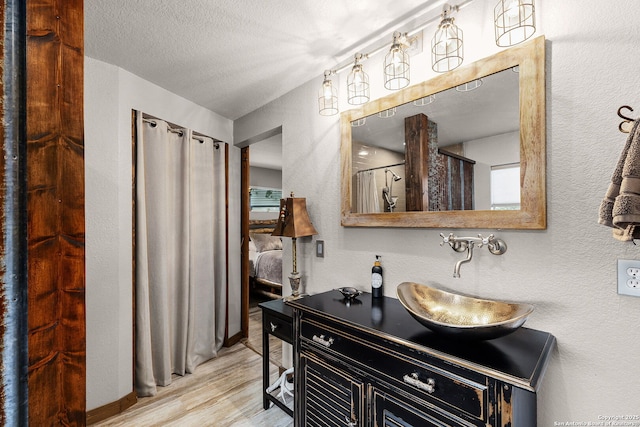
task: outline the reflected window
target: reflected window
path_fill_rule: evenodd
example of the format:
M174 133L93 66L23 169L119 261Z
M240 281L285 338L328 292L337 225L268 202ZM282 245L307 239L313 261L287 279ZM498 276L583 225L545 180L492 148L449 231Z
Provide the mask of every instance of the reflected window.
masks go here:
M511 164L492 166L491 169L491 210L520 210L520 163L513 163Z
M282 190L269 188L252 187L250 190L250 210L253 212L279 212L280 200L282 197Z

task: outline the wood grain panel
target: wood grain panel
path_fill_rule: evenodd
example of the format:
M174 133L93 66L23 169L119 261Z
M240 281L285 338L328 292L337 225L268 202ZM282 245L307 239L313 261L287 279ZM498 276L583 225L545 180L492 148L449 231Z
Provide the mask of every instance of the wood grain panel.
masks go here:
M406 211L422 211L428 209L428 185L430 158L428 126L428 117L422 113L414 116L405 118L405 160L406 182L405 188L406 204Z
M28 264L29 392L29 424L34 425L85 425L86 394L85 283L85 251L83 97L83 0L28 0L27 5L27 145L28 164L27 169Z
M463 162L463 175L464 201L463 205L465 210L471 210L475 209L474 200L474 163L468 162Z

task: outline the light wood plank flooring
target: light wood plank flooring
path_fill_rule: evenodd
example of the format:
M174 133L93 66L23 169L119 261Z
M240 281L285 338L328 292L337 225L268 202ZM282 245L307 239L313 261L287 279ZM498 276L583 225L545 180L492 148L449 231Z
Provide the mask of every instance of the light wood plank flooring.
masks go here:
M218 357L199 366L193 374L177 377L169 387L158 387L158 394L152 397L140 398L136 404L121 414L98 423L93 426L137 426L180 426L251 427L255 426L278 427L293 427L292 418L275 406L267 410L263 410L262 393L261 323L260 310L251 310L249 339L229 348L222 348ZM271 373L271 381L277 380L281 343L274 338L270 345Z

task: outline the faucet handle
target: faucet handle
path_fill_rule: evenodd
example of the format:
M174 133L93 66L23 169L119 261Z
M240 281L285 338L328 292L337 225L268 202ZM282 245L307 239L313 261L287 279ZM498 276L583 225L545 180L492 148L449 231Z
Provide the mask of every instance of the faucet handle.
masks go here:
M440 246L443 246L445 242L451 244L450 239L454 236L453 233L451 233L447 236L446 236L442 233L440 233L440 237L441 236L443 240L444 241L440 242Z
M444 239L440 244L442 247L444 243L448 243L453 250L457 252L461 252L466 251L468 246L471 243L464 238L459 238L452 233L447 236L440 232L440 236Z
M494 236L495 235L491 234L487 237L483 237L482 234L478 234L478 238L481 240L478 244L478 247L482 247L484 245L488 245L493 242L494 238Z

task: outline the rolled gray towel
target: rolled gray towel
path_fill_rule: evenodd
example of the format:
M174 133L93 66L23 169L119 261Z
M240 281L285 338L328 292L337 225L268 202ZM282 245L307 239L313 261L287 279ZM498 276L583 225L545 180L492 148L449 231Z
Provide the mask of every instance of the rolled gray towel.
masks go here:
M598 223L614 228L613 236L619 240L627 241L640 237L640 226L636 232L636 225L640 225L640 118L634 122L613 174L607 192L600 205Z

